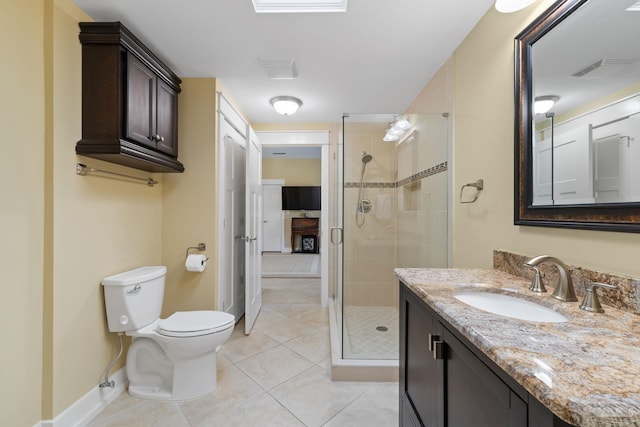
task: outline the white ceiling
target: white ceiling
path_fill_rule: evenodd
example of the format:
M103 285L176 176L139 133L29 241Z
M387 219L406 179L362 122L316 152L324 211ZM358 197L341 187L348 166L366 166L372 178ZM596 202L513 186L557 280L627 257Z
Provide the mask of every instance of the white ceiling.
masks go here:
M439 68L492 5L494 0L348 0L348 12L342 13L256 14L250 0L72 0L96 21L121 21L181 77L216 77L252 123L338 122L343 113L388 113L403 112ZM258 58L275 59L294 58L299 76L293 80L269 80ZM270 106L269 99L280 95L296 96L304 102L302 108L293 116L279 116Z

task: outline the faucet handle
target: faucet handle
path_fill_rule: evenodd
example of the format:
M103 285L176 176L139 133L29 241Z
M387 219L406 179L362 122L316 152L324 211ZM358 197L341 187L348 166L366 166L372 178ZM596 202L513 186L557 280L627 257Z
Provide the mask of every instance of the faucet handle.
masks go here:
M596 290L597 287L601 287L611 289L616 289L617 286L609 284L597 282L590 282L587 288L585 296L583 302L580 304L579 308L586 311L593 312L602 313L604 312L598 298Z
M541 274L539 268L535 266L524 263L523 266L532 269L535 273L534 278L533 276L532 282L529 288L530 291L541 293L547 292L547 291L541 278Z

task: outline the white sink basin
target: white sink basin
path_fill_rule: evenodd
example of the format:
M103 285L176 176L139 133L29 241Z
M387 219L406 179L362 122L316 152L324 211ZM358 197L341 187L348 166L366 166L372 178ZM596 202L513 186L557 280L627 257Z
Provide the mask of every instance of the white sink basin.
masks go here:
M481 310L489 312L497 315L535 322L546 322L559 323L568 321L568 318L553 310L530 301L523 299L506 295L486 292L470 292L453 295L456 299L466 304Z

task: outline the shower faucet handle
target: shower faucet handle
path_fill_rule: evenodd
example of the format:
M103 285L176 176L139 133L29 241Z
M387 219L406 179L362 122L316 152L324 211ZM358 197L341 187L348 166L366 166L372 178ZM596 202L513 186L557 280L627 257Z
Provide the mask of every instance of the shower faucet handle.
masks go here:
M371 210L372 206L372 204L368 199L364 199L359 203L358 208L358 210L363 213L367 213Z

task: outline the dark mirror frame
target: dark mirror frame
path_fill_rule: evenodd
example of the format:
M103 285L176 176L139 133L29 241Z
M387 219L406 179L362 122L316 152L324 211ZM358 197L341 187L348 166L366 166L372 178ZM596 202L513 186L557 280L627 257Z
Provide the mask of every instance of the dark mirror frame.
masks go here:
M532 66L531 61L533 44L569 16L574 11L589 0L560 0L555 3L518 35L515 39L515 187L514 225L518 225L629 232L640 233L640 203L623 203L580 205L555 205L535 206L531 203L533 199L532 160Z

